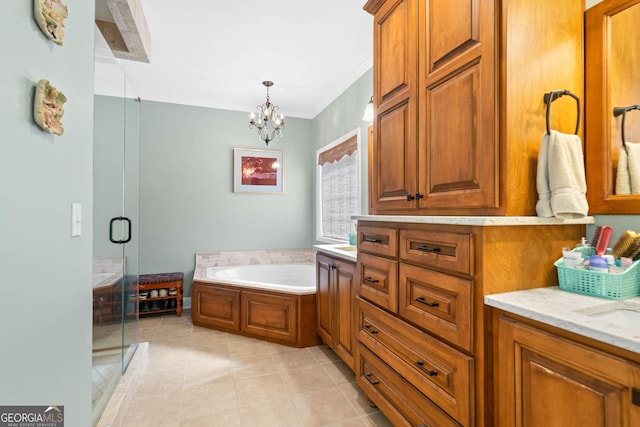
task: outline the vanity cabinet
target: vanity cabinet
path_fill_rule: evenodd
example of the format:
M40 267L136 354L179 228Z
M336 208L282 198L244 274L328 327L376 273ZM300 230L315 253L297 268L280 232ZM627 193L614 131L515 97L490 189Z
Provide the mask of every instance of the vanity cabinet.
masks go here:
M529 426L587 427L596 426L626 427L640 425L640 358L635 353L635 362L610 352L600 343L526 319L496 310L493 318L497 324L496 353L494 364L497 375L495 386L497 414L495 425L509 427L516 425Z
M487 324L483 296L489 294L557 284L557 276L553 264L564 246L572 246L584 233L585 225L522 225L516 218L510 222L495 222L511 225L487 225L479 218L477 225L447 221L438 217L409 217L391 222L383 217L369 216L358 221L358 243L355 368L357 381L368 397L396 425L436 425L493 426L492 395L493 368L488 338L492 323Z
M318 334L324 343L333 349L340 358L354 371L355 340L354 335L355 331L353 322L354 314L355 293L356 279L355 281L356 266L355 262L348 261L325 253L317 253L316 258L317 290L317 326Z
M369 0L363 8L374 16L374 128L370 164L370 214L448 215L535 215L537 155L545 125L545 106L542 95L553 90L566 89L583 98L583 3L572 0L544 0L533 2L526 0L468 0L446 1L410 0ZM551 128L572 133L576 122L575 101L559 100L554 103Z

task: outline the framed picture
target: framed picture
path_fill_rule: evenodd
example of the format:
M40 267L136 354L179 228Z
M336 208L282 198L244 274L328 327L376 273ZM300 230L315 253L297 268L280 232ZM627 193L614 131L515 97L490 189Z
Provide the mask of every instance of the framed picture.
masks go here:
M248 149L234 148L234 192L265 193L283 193L283 152L281 151Z

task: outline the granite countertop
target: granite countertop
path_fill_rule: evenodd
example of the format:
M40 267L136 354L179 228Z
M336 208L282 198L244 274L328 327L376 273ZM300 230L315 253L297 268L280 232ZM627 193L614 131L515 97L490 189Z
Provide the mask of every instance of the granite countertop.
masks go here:
M558 286L503 293L485 296L484 301L487 305L546 324L640 354L640 297L617 301L579 294L562 290Z
M357 248L358 247L346 244L325 244L313 245L313 248L318 251L324 252L352 262L357 262Z
M511 226L534 225L556 225L579 224L595 224L595 218L590 216L577 219L544 218L535 216L404 216L382 215L355 215L350 219L366 221L380 221L389 222L457 225L488 226Z

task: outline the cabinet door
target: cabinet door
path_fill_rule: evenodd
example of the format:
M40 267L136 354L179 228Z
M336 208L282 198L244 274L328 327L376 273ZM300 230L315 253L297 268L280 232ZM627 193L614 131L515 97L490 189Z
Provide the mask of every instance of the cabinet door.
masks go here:
M464 209L491 208L499 206L497 186L499 177L495 111L494 38L494 1L467 0L433 1L419 0L419 13L418 47L419 55L419 163L418 167L419 191L425 196L418 202L420 208L436 209Z
M417 92L416 88L417 68L417 29L416 0L388 0L374 14L374 99L376 115L374 119L374 137L371 164L370 201L371 213L375 213L379 209L393 210L415 208L416 202L407 200L407 194L416 195L417 143Z
M633 404L634 387L640 388L640 367L624 360L505 317L499 317L498 338L499 351L495 366L498 377L496 398L498 403L497 423L501 426L539 426L554 427L637 426L640 419L640 407Z
M223 330L240 331L240 291L228 289L209 284L199 283L194 281L192 285L192 320L195 325L212 327Z
M355 277L356 268L354 264L340 261L336 261L334 265L335 278L335 311L336 329L334 335L335 351L348 366L354 369L355 337L355 325L353 321L354 314L355 294L355 288L356 284Z
M317 253L316 260L317 289L316 294L317 318L317 328L318 334L324 343L331 347L333 342L332 331L334 327L333 322L332 294L331 287L331 276L333 265L333 259Z
M242 332L259 338L266 338L278 342L289 344L296 344L298 333L297 315L298 317L297 300L294 296L274 295L244 290L241 294L241 328Z

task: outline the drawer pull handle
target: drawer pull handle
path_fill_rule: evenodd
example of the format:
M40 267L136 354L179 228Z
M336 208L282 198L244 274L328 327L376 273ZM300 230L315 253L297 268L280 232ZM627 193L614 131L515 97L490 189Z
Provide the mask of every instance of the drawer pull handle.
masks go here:
M427 375L432 376L437 376L438 372L436 369L430 370L426 370L424 367L424 363L422 360L418 360L415 364L417 366L427 374Z
M434 253L439 253L441 252L441 248L439 247L432 247L424 245L416 248L418 250L423 252Z
M365 378L373 385L376 385L380 382L372 377L374 375L370 372L368 372L364 374Z
M363 240L364 242L375 243L381 243L383 242L379 239L371 238L364 238Z
M415 299L416 301L426 305L430 307L437 307L439 306L439 302L429 302L424 299L424 297L419 297Z
M367 330L372 334L377 334L379 331L376 329L371 329L371 325L369 324L367 324L363 327Z
M379 283L379 280L377 279L375 279L369 276L368 276L363 279L367 282L374 283Z

